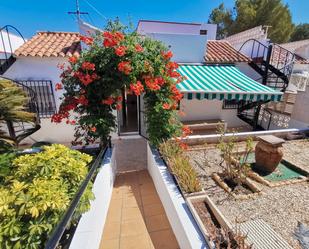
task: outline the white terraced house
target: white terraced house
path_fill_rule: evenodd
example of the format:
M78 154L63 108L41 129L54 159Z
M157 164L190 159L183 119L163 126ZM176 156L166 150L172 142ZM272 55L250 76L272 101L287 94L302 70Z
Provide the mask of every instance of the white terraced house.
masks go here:
M226 40L215 40L216 34L216 25L207 24L166 22L142 20L138 24L137 29L139 33L161 41L170 47L174 55L173 60L180 64L178 72L187 79L177 86L185 96L179 104L182 122L190 126L194 134L207 134L212 133L217 129L219 124L223 123L226 130L234 128L241 131L275 128L269 117L265 119L270 111L265 106L276 105L271 103L281 103L283 93L287 88L291 72L290 63L294 54L286 50L285 57L285 65L277 65L278 60L273 55L271 61L265 60L267 53L270 53L270 49L258 41L245 48L250 48L256 55L251 57L238 51ZM2 71L2 75L26 85L36 92L38 99L38 108L40 119L40 129L23 141L30 143L41 141L60 142L65 143L71 141L73 137L74 127L63 124L54 124L50 122L50 116L56 112L59 107L62 91L55 91L55 84L60 81L60 71L57 67L57 63L64 63L70 55L79 55L82 50L79 39L79 33L65 32L39 32L16 50L13 56L15 60L9 67ZM127 135L141 135L147 137L142 99L132 95L123 90L123 109L115 113L118 120L118 131L112 136ZM257 51L257 46L263 48L263 54ZM277 45L274 44L274 52ZM267 71L264 70L267 64Z

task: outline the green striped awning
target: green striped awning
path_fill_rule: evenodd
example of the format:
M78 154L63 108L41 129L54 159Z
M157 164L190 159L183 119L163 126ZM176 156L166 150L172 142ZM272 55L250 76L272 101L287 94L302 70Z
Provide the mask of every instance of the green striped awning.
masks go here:
M199 99L206 99L211 100L215 99L220 100L230 100L234 99L239 100L265 101L269 100L274 101L280 101L281 97L283 93L275 90L256 81L255 81L244 74L236 67L231 65L180 65L177 71L187 79L178 84L177 87L184 95L189 100L194 98Z

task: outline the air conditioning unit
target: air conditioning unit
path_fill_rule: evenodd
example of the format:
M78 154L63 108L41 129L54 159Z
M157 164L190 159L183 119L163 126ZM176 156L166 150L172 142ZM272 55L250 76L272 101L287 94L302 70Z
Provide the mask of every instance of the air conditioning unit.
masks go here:
M309 86L309 74L292 74L290 78L289 83L290 84L296 87L298 91L306 91L306 87L308 83Z

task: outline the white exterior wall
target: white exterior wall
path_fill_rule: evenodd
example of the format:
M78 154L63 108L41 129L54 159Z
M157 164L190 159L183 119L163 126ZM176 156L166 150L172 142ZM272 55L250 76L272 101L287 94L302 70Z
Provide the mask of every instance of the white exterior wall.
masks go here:
M183 121L198 120L202 120L221 119L227 122L227 127L235 127L248 125L246 123L237 117L237 109L222 109L223 101L217 100L201 100L195 99L191 100L183 99L180 104L180 108L186 115L180 119Z
M216 24L210 24L204 23L200 24L196 23L197 24L191 23L180 23L168 22L144 21L140 21L137 28L137 32L141 34L152 33L158 33L179 34L196 35L200 35L200 30L207 30L207 35L210 40L215 40L216 38L217 26Z
M56 57L42 57L44 58L36 57L18 57L15 63L5 72L4 76L10 78L14 80L48 80L52 81L53 87L53 91L55 88L55 84L61 81L60 77L61 71L57 66L60 62L61 63L67 62L64 58ZM60 91L54 91L55 98L57 109L59 108L60 102L60 98L64 92Z
M206 47L207 39L207 35L178 34L156 33L146 33L150 38L161 41L168 47L169 47L173 54L172 60L181 63L200 63L204 62L204 56Z
M47 58L31 57L18 57L16 62L5 72L4 76L10 78L14 80L48 80L52 81L53 91L55 88L55 84L61 81L59 75L60 77L61 70L56 66L60 63L64 63L66 61L64 58L52 57ZM26 139L21 142L24 143L33 143L37 141L46 141L58 143L68 143L72 141L74 137L74 126L68 125L64 123L59 124L51 123L50 118L41 118L41 129L36 132L30 136ZM60 99L64 91L54 91L55 100L57 109L58 109L61 102Z
M5 72L4 76L10 78L14 80L48 80L52 81L52 86L54 93L56 106L58 111L61 102L60 98L63 96L63 90L55 91L55 87L56 83L61 82L60 75L61 71L56 65L67 62L65 58L55 57L42 58L38 57L18 57L16 62ZM55 143L70 143L74 138L74 126L63 123L58 124L56 123L51 123L50 118L41 118L41 129L36 132L21 142L24 143L29 143L31 144L38 141L47 141ZM114 138L117 137L117 133L114 132L110 135ZM114 115L116 116L118 112L114 111Z
M247 63L243 63L245 62L241 63L236 63L235 66L243 73L252 79L255 80L261 79L262 76L258 73ZM257 81L261 83L263 81L261 80Z
M298 92L296 98L296 99L291 117L290 126L290 128L304 128L309 126L309 114L308 116L309 110L309 85L307 85L306 90L305 92L299 91Z

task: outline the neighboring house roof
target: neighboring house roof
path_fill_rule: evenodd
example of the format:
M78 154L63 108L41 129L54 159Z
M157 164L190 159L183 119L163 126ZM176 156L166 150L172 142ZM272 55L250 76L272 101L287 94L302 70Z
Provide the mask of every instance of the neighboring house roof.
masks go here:
M266 29L261 25L235 34L225 38L224 40L228 41L233 47L239 47L243 44L248 40L250 39L263 40L267 39L267 29Z
M271 60L274 62L278 62L278 60L281 64L285 64L291 58L286 58L286 52L281 50L280 52L280 47L274 45ZM309 64L309 60L302 57L296 54L295 55L295 60L294 60L296 64ZM281 46L285 49L291 52L291 53L295 53L293 51L286 48L281 45L279 46Z
M79 57L81 50L80 37L79 33L71 32L39 32L14 52L16 56L51 57L66 57L74 55ZM207 43L207 48L205 58L206 63L226 63L245 62L249 62L250 60L248 57L240 53L231 46L228 41L220 40L209 40Z
M210 40L208 41L207 42L207 46L205 58L206 63L226 63L245 62L249 62L250 60L248 57L234 49L229 42L222 40Z
M304 58L302 55L303 49L309 48L309 39L304 40L297 41L281 44L279 45L286 49L294 53L295 53L296 57L296 63L303 64L309 64L309 59L305 59L309 57ZM308 51L307 54L308 56Z
M79 33L73 32L39 32L29 40L15 51L15 56L24 56L47 57L68 57L74 55L79 57L81 50L80 37Z
M305 46L309 46L309 39L305 39L307 40L293 41L295 42L284 43L279 45L290 51L296 53L297 49L298 49Z

